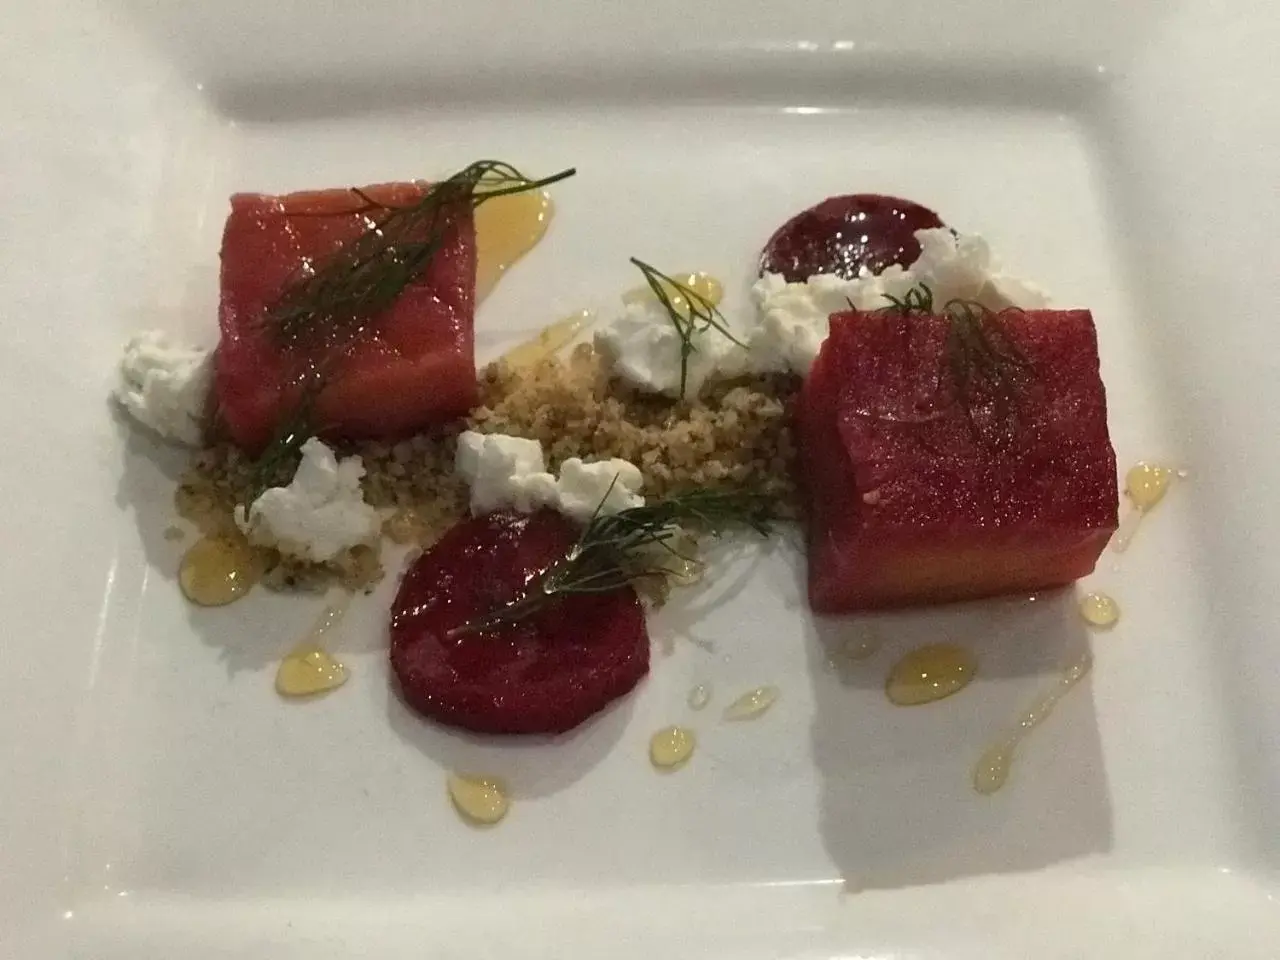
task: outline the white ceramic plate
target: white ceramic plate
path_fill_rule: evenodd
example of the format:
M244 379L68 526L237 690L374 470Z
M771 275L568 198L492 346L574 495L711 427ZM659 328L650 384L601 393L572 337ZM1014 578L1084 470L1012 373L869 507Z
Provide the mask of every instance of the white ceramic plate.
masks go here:
M1280 399L1275 167L1280 118L1274 95L1280 19L1264 0L1045 4L916 0L787 3L373 2L74 3L7 4L0 41L0 272L5 592L0 685L0 954L21 958L424 957L1266 957L1280 952L1280 718L1276 624ZM560 744L486 743L442 732L408 715L388 689L381 621L394 578L351 614L338 647L355 670L348 686L316 704L284 705L270 688L275 659L311 618L317 603L262 594L224 611L187 608L172 581L179 547L163 539L178 460L118 422L105 400L119 343L137 326L161 326L206 342L214 336L218 240L227 194L432 175L482 155L508 158L540 173L575 163L551 237L485 303L477 322L482 353L630 284L626 256L724 275L739 306L755 252L774 225L826 194L868 189L910 196L989 238L1015 271L1096 312L1119 459L1171 460L1191 471L1122 559L1108 554L1091 582L1120 598L1124 622L1095 641L1096 669L1028 743L1004 792L983 799L967 783L976 754L1087 640L1064 597L887 617L887 648L859 667L830 671L823 646L859 624L815 625L800 603L797 557L784 548L738 559L690 615L664 611L654 634L688 633L636 694ZM981 652L980 679L963 696L914 711L891 708L879 690L888 662L920 638L964 639ZM443 772L457 766L507 775L518 802L499 830L464 828L443 799ZM683 707L691 683L708 679L719 697L764 681L782 688L780 705L757 723L729 727ZM650 731L695 719L703 745L688 770L659 778L644 761Z

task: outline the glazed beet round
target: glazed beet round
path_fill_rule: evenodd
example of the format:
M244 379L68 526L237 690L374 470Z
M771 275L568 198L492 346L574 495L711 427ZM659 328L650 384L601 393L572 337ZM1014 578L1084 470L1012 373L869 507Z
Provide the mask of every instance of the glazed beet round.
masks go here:
M449 635L451 630L485 615L516 596L528 579L567 554L578 538L578 529L556 512L544 511L531 515L500 512L460 522L410 567L400 587L392 612L390 662L406 703L420 713L439 722L477 732L499 734L561 733L575 727L633 688L648 671L649 643L642 606L631 588L604 593L566 596L525 619L486 632Z
M907 266L920 255L920 247L914 236L915 230L942 227L943 222L934 211L908 200L873 194L854 194L829 198L791 218L772 235L760 256L760 272L781 273L788 282L802 282L809 277L821 273L836 274L847 279L855 279L863 267L875 274L894 264Z

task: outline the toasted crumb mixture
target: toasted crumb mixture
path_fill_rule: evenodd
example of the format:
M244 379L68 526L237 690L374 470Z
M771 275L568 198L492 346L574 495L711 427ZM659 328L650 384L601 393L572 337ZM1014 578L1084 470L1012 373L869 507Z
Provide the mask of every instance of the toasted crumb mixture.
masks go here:
M486 433L503 433L541 441L553 472L570 456L589 460L616 457L636 463L645 479L642 494L653 499L679 489L747 486L778 495L780 509L799 514L793 475L795 448L787 410L799 382L790 376L757 377L709 386L699 400L679 402L637 393L610 378L590 345L583 344L564 360L553 356L521 369L498 360L480 374L481 402L464 424L392 443L372 441L341 445L339 455L359 454L365 464L364 498L385 511L383 534L395 543L428 546L466 514L469 491L453 470L456 436L464 428ZM208 535L237 536L232 510L252 492L253 462L230 444L220 444L197 453L176 494L177 511ZM274 550L263 550L267 586L318 590L334 580L354 589L368 588L383 575L378 550L375 546L354 548L323 568L282 557ZM285 469L273 482L288 484L290 471Z

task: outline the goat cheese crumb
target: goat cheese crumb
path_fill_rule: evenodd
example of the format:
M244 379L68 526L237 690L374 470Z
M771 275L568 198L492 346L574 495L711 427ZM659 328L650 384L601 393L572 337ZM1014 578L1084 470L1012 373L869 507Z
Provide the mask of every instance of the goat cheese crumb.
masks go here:
M939 308L951 299L975 300L995 310L1013 306L1029 309L1044 306L1049 300L1042 290L1029 283L1004 274L984 238L978 235L957 234L946 228L929 228L914 233L921 246L921 255L906 269L894 264L877 275L865 270L851 281L832 274L815 274L802 283L788 283L780 274L766 273L751 288L759 313L759 322L747 339L746 369L759 372L790 371L806 376L829 330L829 315L854 307L860 310L874 310L888 306L887 296L899 298L921 283L928 285Z
M236 506L235 521L252 543L274 547L284 554L315 563L327 563L351 547L375 541L380 529L380 519L376 509L364 501L360 483L365 471L360 457L352 456L338 461L332 449L313 436L301 446L302 459L289 486L268 488L247 508Z
M539 442L500 434L482 434L467 430L459 436L455 465L457 471L471 487L471 513L478 516L504 507L530 513L544 507L551 507L580 522L588 522L595 513L608 514L644 504L644 498L637 494L643 482L639 469L629 461L616 459L587 463L578 458L570 458L562 465L559 478L546 471L543 451Z
M647 299L627 304L622 315L595 334L594 345L606 361L612 374L642 390L675 398L681 397L683 341L665 308L655 300ZM731 341L714 328L694 333L691 338L693 349L688 356L684 372L684 395L696 398L710 376L714 374L728 351L736 347Z
M558 507L562 513L582 523L587 523L596 515L606 515L645 505L645 500L638 492L643 484L643 478L639 468L629 461L617 458L587 463L578 458L569 458L562 464L557 484Z
M546 471L542 447L537 441L500 434L483 434L466 430L459 437L455 463L456 470L471 487L470 510L476 517L504 507L511 507L523 512L531 512L543 506L554 505L556 501L555 478Z
M163 331L149 330L137 334L128 341L119 364L119 381L113 391L115 398L130 416L165 439L192 446L199 445L202 439L202 425L212 382L212 353L208 349L187 347L171 343Z

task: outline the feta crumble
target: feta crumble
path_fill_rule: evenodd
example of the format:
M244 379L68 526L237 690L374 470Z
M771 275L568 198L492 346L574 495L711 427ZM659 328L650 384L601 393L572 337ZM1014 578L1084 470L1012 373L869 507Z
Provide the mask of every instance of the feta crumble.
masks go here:
M531 513L542 507L551 507L580 522L588 522L595 513L608 514L643 505L645 500L637 493L644 482L640 470L627 460L615 459L588 463L578 458L570 458L562 465L559 478L546 471L542 446L536 441L499 434L482 434L468 430L459 436L455 468L471 488L471 513L478 516L504 507Z
M378 511L364 500L360 482L365 472L361 457L353 456L338 461L333 450L313 436L301 446L302 459L289 486L268 488L246 510L242 505L235 508L235 522L253 544L275 547L283 554L314 563L327 563L354 546L374 542L381 528Z
M854 307L860 310L875 310L889 305L886 295L900 298L920 283L928 285L939 308L951 299L975 300L995 310L1013 306L1029 309L1044 306L1049 300L1042 290L1029 283L1004 274L984 238L978 235L955 234L949 228L929 228L914 233L921 246L921 255L906 270L897 264L875 275L864 269L858 278L847 280L831 273L814 275L802 283L788 283L780 274L766 273L751 288L759 313L759 323L747 339L746 369L759 372L790 371L805 376L829 332L829 315Z
M665 307L653 298L627 304L622 315L594 335L594 347L605 359L613 375L644 391L676 398L681 397L683 341ZM691 339L694 349L688 356L684 379L685 396L696 397L730 350L739 349L718 330L710 329L694 333Z
M643 484L641 470L629 461L617 458L587 463L578 458L569 458L562 464L557 485L558 509L571 518L586 524L596 515L606 515L645 505L645 500L638 492Z
M206 349L181 346L173 343L161 331L149 330L137 334L128 341L119 364L119 380L112 393L130 416L165 439L192 446L200 445L202 438L202 425L212 382L212 352Z

